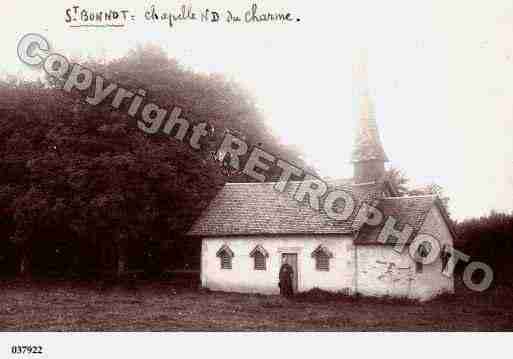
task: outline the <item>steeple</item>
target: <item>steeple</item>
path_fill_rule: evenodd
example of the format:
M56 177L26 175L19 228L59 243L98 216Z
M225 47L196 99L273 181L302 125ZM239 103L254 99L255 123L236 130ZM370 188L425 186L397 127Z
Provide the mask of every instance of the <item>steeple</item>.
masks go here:
M354 165L354 174L353 178L355 183L361 183L372 182L383 178L385 171L384 163L389 161L384 151L380 138L376 120L374 106L368 86L367 77L367 63L365 53L362 53L359 65L356 72L357 79L360 84L358 93L360 102L359 122L352 154L352 161Z

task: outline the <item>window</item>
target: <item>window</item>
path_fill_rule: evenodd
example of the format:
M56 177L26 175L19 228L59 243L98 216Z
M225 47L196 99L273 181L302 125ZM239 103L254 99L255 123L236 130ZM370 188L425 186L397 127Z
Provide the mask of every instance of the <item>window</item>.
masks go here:
M267 251L260 245L258 245L250 252L250 257L253 257L254 261L254 270L266 270L266 258L269 256Z
M220 256L221 262L221 268L224 269L232 269L232 258L228 255L225 253L224 253Z
M323 254L319 254L316 258L316 269L319 271L329 271L329 257Z
M221 269L232 269L232 258L234 257L234 253L233 252L227 245L223 245L218 251L215 255L220 258L220 265Z
M425 243L420 244L417 249L416 258L414 258L415 262L416 273L422 273L423 269L423 265L422 261L428 256L432 248L431 249L431 244L427 242L423 242Z
M254 269L257 270L266 270L266 265L265 256L260 253L256 253L254 257Z
M333 257L332 253L325 247L324 246L320 246L312 253L312 257L314 257L316 261L316 270L321 271L329 271L330 267L329 263L331 258Z
M423 267L423 266L422 262L418 261L415 261L416 265L416 273L422 273Z

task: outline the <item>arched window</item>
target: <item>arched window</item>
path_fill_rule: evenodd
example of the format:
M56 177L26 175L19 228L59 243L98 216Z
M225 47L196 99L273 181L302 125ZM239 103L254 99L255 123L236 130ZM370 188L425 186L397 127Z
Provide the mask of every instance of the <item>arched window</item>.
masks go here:
M330 260L333 256L333 254L325 247L321 245L316 248L316 250L312 252L312 257L315 258L316 262L316 270L321 271L329 271L330 265Z
M260 245L258 245L251 251L250 256L254 258L254 270L266 270L266 259L269 255L267 251Z
M233 252L227 245L223 245L218 251L215 255L220 258L220 265L221 269L232 269L232 258L234 257L234 253Z
M254 269L257 270L266 270L266 261L265 256L260 253L256 253L254 257Z

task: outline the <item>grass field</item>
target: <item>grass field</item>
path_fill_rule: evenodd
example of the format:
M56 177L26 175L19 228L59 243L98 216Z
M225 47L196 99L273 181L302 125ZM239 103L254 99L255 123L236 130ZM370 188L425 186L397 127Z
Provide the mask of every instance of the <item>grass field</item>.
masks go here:
M127 289L119 286L101 291L95 283L56 281L32 281L28 282L14 281L1 281L0 304L0 329L4 331L210 331L266 331L315 331L319 330L340 331L440 331L492 331L513 329L513 292L511 288L500 287L481 293L472 293L460 287L454 296L441 298L427 303L415 303L399 300L364 298L357 299L334 295L301 295L289 300L282 297L199 291L178 286L168 281L138 283L137 289Z

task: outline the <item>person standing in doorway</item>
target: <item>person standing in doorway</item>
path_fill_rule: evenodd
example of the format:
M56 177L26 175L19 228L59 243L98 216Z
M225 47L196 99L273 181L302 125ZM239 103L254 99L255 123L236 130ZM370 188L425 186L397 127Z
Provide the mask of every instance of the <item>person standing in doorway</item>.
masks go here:
M289 297L293 295L293 268L288 264L286 263L281 266L279 274L279 280L280 294L284 296Z

